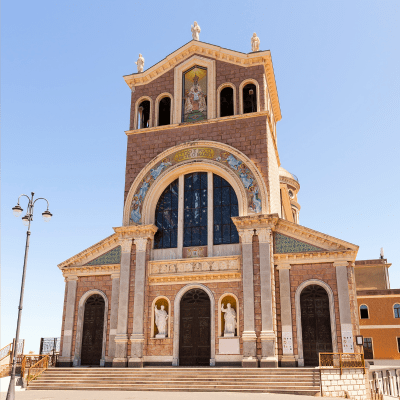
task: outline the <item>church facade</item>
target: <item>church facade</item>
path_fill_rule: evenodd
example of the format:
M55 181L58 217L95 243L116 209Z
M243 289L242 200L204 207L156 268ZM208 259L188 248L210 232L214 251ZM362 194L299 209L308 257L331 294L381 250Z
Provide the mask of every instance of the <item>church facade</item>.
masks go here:
M123 226L115 227L112 235L58 265L66 281L59 366L95 365L121 367L142 367L146 365L193 366L238 365L245 367L317 366L319 352L362 352L362 346L355 345L359 330L354 267L358 246L299 225L298 179L280 165L276 126L281 114L270 51L238 52L193 40L146 70L123 77L132 91L130 128L128 132Z

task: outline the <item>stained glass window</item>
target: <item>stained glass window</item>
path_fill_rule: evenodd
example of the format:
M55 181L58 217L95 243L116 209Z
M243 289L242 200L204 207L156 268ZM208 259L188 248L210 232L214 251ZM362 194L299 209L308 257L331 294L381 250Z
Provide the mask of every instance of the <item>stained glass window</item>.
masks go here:
M195 66L183 73L183 79L182 112L182 122L196 122L207 119L207 69L199 66Z
M214 203L213 207L214 223L214 245L224 244L239 243L239 236L236 227L232 221L231 217L238 216L238 200L235 192L228 182L219 176L214 174L213 177L213 191Z
M184 232L183 245L184 247L197 246L202 246L207 245L207 207L208 203L207 196L207 172L197 172L191 174L185 175L184 180Z
M179 195L178 179L177 179L167 187L161 195L156 207L155 223L158 229L154 237L154 249L169 248L176 248L177 246L178 211L178 199Z

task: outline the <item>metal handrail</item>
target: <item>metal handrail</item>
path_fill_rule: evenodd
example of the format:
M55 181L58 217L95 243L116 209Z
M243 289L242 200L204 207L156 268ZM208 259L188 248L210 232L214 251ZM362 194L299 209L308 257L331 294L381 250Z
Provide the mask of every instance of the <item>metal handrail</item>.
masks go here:
M9 343L1 349L0 350L0 361L1 361L5 358L11 354L12 350L13 343Z
M28 386L29 382L35 379L43 373L48 367L49 356L47 355L40 360L35 364L29 368L28 373L27 380L27 384Z
M340 369L341 376L343 369L363 369L363 373L365 374L365 364L364 355L361 353L319 353L319 368L322 369L327 368Z

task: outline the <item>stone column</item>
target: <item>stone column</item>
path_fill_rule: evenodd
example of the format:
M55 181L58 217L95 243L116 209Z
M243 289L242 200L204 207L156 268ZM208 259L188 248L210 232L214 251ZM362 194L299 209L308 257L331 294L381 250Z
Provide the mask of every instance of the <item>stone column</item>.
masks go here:
M242 255L243 269L242 273L243 285L243 309L244 329L242 334L243 346L243 354L242 367L258 367L258 361L256 355L256 341L255 324L254 301L253 263L253 251L252 240L254 232L254 229L239 229L239 235L241 239L242 249Z
M127 333L128 319L128 310L129 292L130 274L131 252L132 242L132 238L123 238L125 239L120 239L121 251L120 277L119 281L118 314L117 331L114 339L115 343L115 349L113 363L113 367L127 367L127 351L128 337Z
M338 290L339 310L341 328L342 342L342 351L345 353L354 353L353 334L353 327L351 317L350 304L350 300L348 284L347 272L348 262L346 261L333 262L334 267L336 267L337 289Z
M118 313L119 292L120 274L116 273L111 275L112 283L111 301L110 320L109 343L108 355L106 358L106 365L111 362L112 363L115 356L115 347L116 349L115 337L117 333Z
M279 272L280 302L282 334L283 354L281 361L281 367L296 367L295 357L294 356L292 330L293 332L292 321L291 298L290 272L291 264L282 264L277 267Z
M276 352L276 334L274 330L273 298L272 277L273 269L273 264L271 264L271 252L272 236L271 229L267 228L258 228L257 233L259 240L260 274L261 300L262 332L260 336L262 348L262 358L260 364L261 367L265 368L278 366L278 360Z
M63 339L62 354L59 358L60 366L67 367L72 366L73 357L72 352L72 338L74 325L75 313L76 297L78 276L72 275L65 278L67 289L67 295L65 317L64 327L63 334Z
M143 354L144 332L143 326L144 324L144 309L145 287L146 252L147 242L147 237L143 238L135 238L134 241L136 248L136 261L135 274L134 297L133 322L133 331L130 339L131 343L131 353L128 366L131 367L143 367Z

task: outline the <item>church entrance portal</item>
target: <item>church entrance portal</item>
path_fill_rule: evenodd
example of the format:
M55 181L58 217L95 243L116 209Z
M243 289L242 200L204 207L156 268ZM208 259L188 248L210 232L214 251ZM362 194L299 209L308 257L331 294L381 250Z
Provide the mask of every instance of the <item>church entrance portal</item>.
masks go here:
M308 285L302 292L300 296L302 332L304 363L305 366L315 366L319 365L319 352L332 352L332 344L331 327L329 303L328 295L324 288L318 285Z
M211 328L210 307L210 300L207 294L202 289L192 289L185 293L181 300L180 305L179 362L179 366L210 366L211 348L210 332Z
M100 361L102 356L103 330L104 324L104 317L105 303L102 296L96 294L89 297L86 302L85 307L82 340L81 361L81 365L100 365Z

